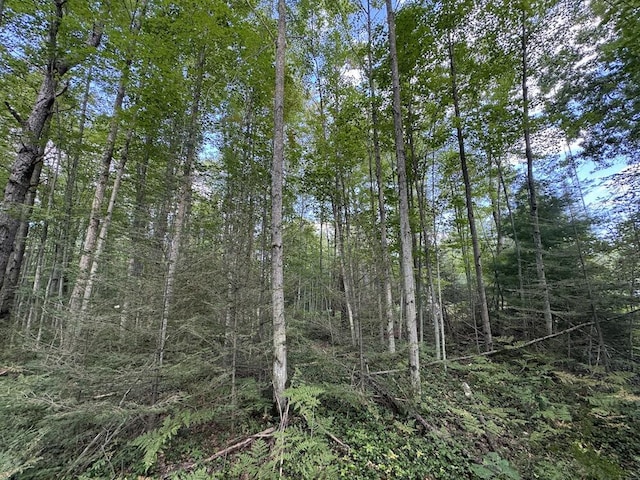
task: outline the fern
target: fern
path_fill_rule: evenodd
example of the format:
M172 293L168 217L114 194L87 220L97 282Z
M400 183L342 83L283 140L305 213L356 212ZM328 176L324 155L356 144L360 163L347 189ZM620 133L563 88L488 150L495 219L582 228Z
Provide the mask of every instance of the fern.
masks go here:
M478 477L482 479L499 479L520 480L521 476L508 461L495 452L491 452L484 457L482 465L472 465L471 468L472 472Z
M217 412L214 410L205 410L196 412L188 410L184 410L179 412L173 416L169 415L164 419L162 426L155 430L146 433L138 437L132 441L132 445L138 447L144 452L143 459L144 471L147 472L156 461L158 454L164 446L174 438L183 427L187 428L196 425L204 423L213 419Z
M259 479L266 479L270 477L270 469L263 468L269 457L269 446L264 440L258 439L253 443L252 448L248 451L238 455L228 473L228 477L235 478L242 478L240 477Z

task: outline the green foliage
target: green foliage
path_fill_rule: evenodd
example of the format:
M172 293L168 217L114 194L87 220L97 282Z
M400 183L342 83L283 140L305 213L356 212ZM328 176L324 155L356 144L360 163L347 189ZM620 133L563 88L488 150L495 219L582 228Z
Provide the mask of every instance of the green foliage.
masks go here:
M171 441L178 433L183 428L187 428L201 424L213 420L218 413L216 410L201 410L196 412L189 410L184 410L172 415L167 416L160 427L152 431L146 433L133 440L132 445L140 448L145 453L142 460L145 473L153 466L161 449Z
M510 463L495 452L491 452L485 456L481 465L472 465L470 470L481 479L501 479L520 480L521 478L520 474L512 467Z
M571 452L574 458L579 464L581 468L591 479L598 480L615 480L623 478L624 471L615 463L603 456L592 447L576 441L571 447Z

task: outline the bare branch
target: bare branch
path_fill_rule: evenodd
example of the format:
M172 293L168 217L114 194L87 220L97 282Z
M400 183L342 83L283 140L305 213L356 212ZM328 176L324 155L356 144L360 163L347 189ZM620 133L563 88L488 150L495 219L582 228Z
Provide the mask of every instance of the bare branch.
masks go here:
M11 114L20 125L23 126L24 122L21 117L19 113L10 105L8 101L4 101L5 104Z

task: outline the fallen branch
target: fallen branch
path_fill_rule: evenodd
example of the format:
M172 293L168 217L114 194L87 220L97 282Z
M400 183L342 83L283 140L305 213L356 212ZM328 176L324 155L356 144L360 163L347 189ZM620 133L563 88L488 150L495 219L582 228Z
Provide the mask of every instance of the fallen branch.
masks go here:
M437 430L412 407L410 406L409 402L397 398L393 395L384 387L379 383L369 374L361 372L361 375L364 381L368 383L372 388L395 413L399 415L412 417L417 423L421 425L426 432L435 431Z
M206 459L195 461L191 461L184 463L173 465L161 476L162 480L173 478L172 475L177 472L192 471L197 466L202 463L207 463L235 452L250 446L258 439L263 438L269 438L273 436L276 431L276 427L271 427L267 429L243 439L215 453Z
M351 451L351 447L350 446L328 431L324 430L324 433L342 448L345 452L345 453L349 453Z
M262 438L268 438L272 437L276 430L276 427L271 427L263 431L255 434L225 448L215 453L209 457L201 461L204 462L210 462L234 452L242 449L252 444L256 440Z
M571 327L562 331L534 339L520 344L510 345L500 349L496 349L476 354L442 360L433 361L422 365L423 367L430 366L446 362L456 362L475 359L475 358L495 355L509 351L515 351L549 339L557 337L585 327L594 325L594 322L588 322Z

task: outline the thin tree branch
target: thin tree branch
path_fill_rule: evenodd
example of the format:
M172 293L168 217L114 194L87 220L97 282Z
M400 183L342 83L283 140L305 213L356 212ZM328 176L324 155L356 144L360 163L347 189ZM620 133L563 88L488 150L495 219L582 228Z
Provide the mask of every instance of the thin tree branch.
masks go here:
M24 122L19 113L12 107L8 101L4 102L7 108L16 121L22 126L24 125Z

